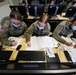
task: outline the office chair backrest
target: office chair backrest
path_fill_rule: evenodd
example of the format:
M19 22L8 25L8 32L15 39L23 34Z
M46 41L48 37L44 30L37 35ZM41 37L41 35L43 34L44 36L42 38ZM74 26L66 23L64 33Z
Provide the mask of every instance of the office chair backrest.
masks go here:
M30 5L28 6L29 10L29 15L34 16L39 16L43 14L44 10L44 5L42 4L38 4L40 5Z
M25 6L9 6L12 11L15 10L19 12L22 16L26 16L27 18L27 10Z
M72 7L74 6L70 7L69 7L65 15L65 17L71 17L69 18L73 17L76 12L76 7Z
M56 5L49 5L48 10L48 12L47 12L50 18L51 17L55 15L56 8Z
M58 8L57 15L63 14L62 13L66 5L58 5L60 4L56 5Z

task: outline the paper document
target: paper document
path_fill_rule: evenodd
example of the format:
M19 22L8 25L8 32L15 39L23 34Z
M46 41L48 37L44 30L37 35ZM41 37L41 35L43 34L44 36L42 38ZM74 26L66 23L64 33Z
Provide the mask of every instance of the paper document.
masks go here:
M30 47L28 46L27 45L26 43L26 50L32 51L32 50L36 51L34 50L39 50L39 46L38 45L36 36L32 36L34 37L31 37L31 41L29 42L31 42L31 46Z
M68 46L64 44L62 44L64 49L65 50L69 52L67 53L69 53L71 58L73 62L76 62L76 48L75 48L72 46ZM71 40L71 38L67 38L62 36L62 38L68 41L69 42L71 42L74 46L76 43L76 41ZM74 40L75 40L75 39L74 38Z
M31 38L31 46L30 47L26 46L26 50L38 50L42 48L51 47L57 47L58 42L53 38L48 36L43 36L39 37L33 36Z
M12 36L7 39L9 40L18 42L17 43L17 45L15 46L11 46L11 48L15 48L15 50L20 43L22 39L23 38L13 37Z
M52 49L53 48L47 47L42 50L46 51L47 56L50 58L55 57L55 55Z

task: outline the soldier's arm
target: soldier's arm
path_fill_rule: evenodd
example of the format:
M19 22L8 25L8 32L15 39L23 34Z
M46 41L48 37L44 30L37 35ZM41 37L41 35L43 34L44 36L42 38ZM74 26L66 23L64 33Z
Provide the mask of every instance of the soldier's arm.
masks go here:
M12 41L8 40L8 38L6 38L2 40L3 44L4 45L8 46L12 46Z
M31 36L33 33L35 27L34 24L35 23L31 24L29 28L28 28L24 34L25 39L26 37L26 42L30 41Z

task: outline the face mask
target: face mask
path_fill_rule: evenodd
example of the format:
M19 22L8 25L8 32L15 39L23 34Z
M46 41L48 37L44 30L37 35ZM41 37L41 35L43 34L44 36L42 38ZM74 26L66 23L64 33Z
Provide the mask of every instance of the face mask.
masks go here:
M13 26L17 28L21 25L20 24L16 25L17 24L12 23L12 27Z
M72 26L72 30L76 30L76 26Z
M42 27L38 25L37 26L40 30L45 28L42 26Z

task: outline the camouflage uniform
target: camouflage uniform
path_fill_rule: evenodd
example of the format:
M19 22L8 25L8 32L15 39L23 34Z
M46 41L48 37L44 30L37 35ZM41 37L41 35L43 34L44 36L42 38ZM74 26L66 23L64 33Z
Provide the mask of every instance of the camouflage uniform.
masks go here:
M8 40L8 38L6 34L4 33L6 32L0 32L0 42L4 45L12 46L11 45L12 41Z
M23 22L21 22L20 26L17 28L13 27L11 21L10 23L10 19L9 21L7 20L4 24L3 26L2 24L2 27L6 32L8 35L9 36L13 36L17 37L23 35L27 28L27 25Z
M38 25L38 21L34 22L26 31L25 34L26 42L30 41L31 35L35 34L33 35L38 36L42 36L49 35L50 31L51 31L51 27L49 23L47 23L44 28L45 29L40 30L37 26Z
M11 45L11 41L7 40L9 39L6 39L11 36L19 37L17 36L22 36L26 30L27 29L27 25L22 21L20 26L17 28L13 27L11 22L10 19L3 19L7 21L1 21L6 23L1 23L4 25L1 25L2 29L4 29L5 33L3 35L5 34L6 36L4 37L7 37L7 38L4 38L4 40L1 38L2 41L6 40L4 41L8 41L3 43L7 45ZM2 34L2 33L1 32L1 34ZM8 44L6 44L6 43L7 43Z

